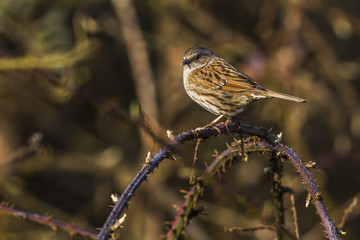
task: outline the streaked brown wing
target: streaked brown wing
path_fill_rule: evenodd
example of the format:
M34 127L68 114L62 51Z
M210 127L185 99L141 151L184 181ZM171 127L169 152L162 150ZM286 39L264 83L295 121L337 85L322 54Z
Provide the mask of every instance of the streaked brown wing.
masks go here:
M261 86L248 76L246 74L242 73L236 69L231 65L221 58L217 58L209 65L205 67L193 72L199 77L207 81L212 87L221 89L225 91L232 91L236 92L245 91L260 91L258 90L266 91L266 89Z

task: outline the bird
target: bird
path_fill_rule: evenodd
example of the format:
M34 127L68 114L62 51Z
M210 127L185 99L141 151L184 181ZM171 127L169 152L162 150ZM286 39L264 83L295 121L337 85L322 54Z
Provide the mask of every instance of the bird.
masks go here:
M267 89L259 84L252 78L238 70L225 60L219 57L210 50L204 47L195 46L186 50L181 64L183 67L183 83L186 92L192 100L208 111L218 116L217 118L208 125L212 126L223 117L227 117L226 125L233 117L237 117L250 103L257 101L261 99L276 98L302 103L307 101L305 99L274 91Z

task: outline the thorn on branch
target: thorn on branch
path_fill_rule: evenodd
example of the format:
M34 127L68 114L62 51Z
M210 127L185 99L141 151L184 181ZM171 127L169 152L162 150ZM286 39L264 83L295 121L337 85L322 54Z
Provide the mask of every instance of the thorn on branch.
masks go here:
M312 198L310 192L308 192L305 204L305 206L307 209L310 203Z
M316 166L316 162L311 161L305 164L305 166L309 169L314 168L315 170Z
M188 222L191 219L200 215L207 215L207 214L203 212L207 209L206 208L205 206L200 206L194 209L192 209L192 210L188 217Z
M112 231L114 231L119 228L122 228L122 225L125 220L126 216L126 212L124 215L115 222L116 223L111 226L108 228Z
M276 135L276 137L275 142L280 143L282 140L282 132L280 132L280 133Z
M117 203L119 199L119 196L115 193L116 194L111 194L111 198L113 203Z
M338 228L337 229L337 233L340 235L345 236L347 233L344 231Z
M316 194L315 201L323 200L323 198L320 192L317 192Z
M187 190L181 189L180 188L180 193L187 194L189 192Z
M171 130L167 130L166 134L167 132L167 136L170 140L174 138L173 131Z
M146 157L144 166L148 166L150 164L151 158L151 154L149 150L147 156L148 157Z

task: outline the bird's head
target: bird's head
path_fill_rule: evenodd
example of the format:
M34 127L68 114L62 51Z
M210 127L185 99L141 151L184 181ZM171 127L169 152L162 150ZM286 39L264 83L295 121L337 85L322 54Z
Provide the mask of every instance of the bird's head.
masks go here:
M202 47L192 47L187 50L184 55L184 59L182 63L180 64L184 66L184 69L188 67L191 71L204 67L211 63L215 55L213 52L206 48Z

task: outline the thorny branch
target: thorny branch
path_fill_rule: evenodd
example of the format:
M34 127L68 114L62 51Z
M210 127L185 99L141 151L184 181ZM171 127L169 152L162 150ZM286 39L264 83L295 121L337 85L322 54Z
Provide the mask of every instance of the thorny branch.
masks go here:
M279 157L276 153L273 153L270 159L270 168L268 173L272 184L272 191L275 211L276 213L276 221L279 226L284 226L285 224L284 208L283 199L283 192L281 180L282 174L283 165L280 158ZM279 239L280 240L284 239L285 237L283 231L280 230L282 229L277 229L277 235Z
M220 124L213 127L197 128L197 129L184 132L171 139L148 163L146 163L128 186L120 197L102 228L98 236L98 240L106 240L113 231L112 226L116 223L118 219L137 189L148 176L166 157L171 159L176 150L176 146L184 143L184 142L196 139L206 139L213 136L217 136L218 134L237 133L241 132L247 134L258 137L258 141L250 141L245 147L246 152L263 151L267 151L278 152L284 157L288 158L303 178L311 195L314 204L325 228L327 235L330 240L338 240L337 230L327 211L322 199L321 195L314 180L310 174L307 168L296 154L288 147L280 143L277 139L266 130L249 125L230 122L227 126Z
M322 196L317 187L317 185L309 172L307 168L301 160L292 149L280 143L273 143L265 141L260 141L257 143L253 143L255 148L258 147L268 149L268 151L276 151L282 154L288 158L295 167L300 174L304 180L306 184L312 199L317 211L320 216L328 237L331 240L339 239L337 229L335 225L330 217L324 204Z
M55 230L60 229L67 232L71 235L73 235L77 234L91 239L95 239L97 235L96 234L96 233L85 230L72 224L67 223L55 220L50 216L44 216L36 214L25 212L18 210L12 208L3 204L0 204L0 210L1 214L6 214L23 218L30 221L39 223L50 227Z
M215 159L210 166L208 166L202 176L198 177L195 184L191 188L190 190L186 192L185 197L186 200L182 206L177 208L178 214L175 219L171 224L171 226L166 235L166 239L179 239L188 223L191 218L195 216L193 213L197 203L203 192L205 187L211 182L212 177L223 169L226 164L231 164L232 159L239 155L239 148L229 148L222 153L217 155Z
M223 152L219 154L216 154L215 160L206 169L202 176L198 177L196 184L192 186L190 190L186 192L185 197L186 200L182 206L177 208L178 214L173 222L171 222L171 226L166 235L167 240L172 240L179 239L184 232L185 228L192 217L198 216L193 213L197 203L202 195L205 187L209 185L213 176L217 173L224 172L225 170L225 165L231 167L233 161L234 161L240 156L245 162L248 154L257 150L250 146L250 142L258 141L254 137L250 137L243 141L236 141ZM299 239L298 235L292 233L285 227L285 223L283 213L282 194L290 190L285 189L281 186L279 177L281 172L282 164L280 160L280 155L274 154L273 152L271 162L273 166L269 172L271 178L274 185L274 197L275 205L279 205L276 210L277 214L281 217L273 226L266 226L247 228L225 228L231 231L233 230L238 232L243 231L255 231L267 229L270 230L277 231L279 236L285 237L284 235L291 239ZM265 150L259 147L258 151L263 151ZM281 198L279 198L281 193Z
M265 129L260 128L245 124L238 125L234 123L229 123L226 128L224 125L216 125L215 127L199 128L192 130L184 132L171 139L149 162L150 163L145 164L139 172L128 186L120 197L102 228L97 238L101 240L106 240L111 232L110 227L115 224L118 219L137 189L144 180L146 180L148 175L166 158L172 158L172 156L176 150L176 146L184 143L184 142L196 139L206 139L215 136L219 135L219 131L223 134L227 133L227 128L229 132L236 133L242 131L248 134L258 136L264 138L269 138L272 136Z

